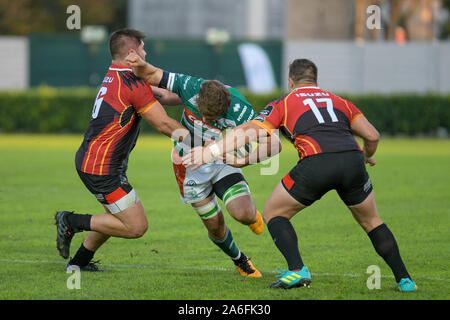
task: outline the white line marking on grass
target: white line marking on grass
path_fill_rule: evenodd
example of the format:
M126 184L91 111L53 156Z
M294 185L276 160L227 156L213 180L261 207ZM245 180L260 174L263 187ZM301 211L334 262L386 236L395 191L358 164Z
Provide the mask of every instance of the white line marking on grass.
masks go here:
M208 271L235 271L231 268L217 267L207 267L185 266L172 266L169 268L176 270L185 270ZM32 260L10 259L0 259L0 262L13 263L45 264L57 264L64 265L68 262L57 261L43 260ZM102 266L115 268L138 269L156 269L156 266L135 264L131 265L123 264L105 264L101 263ZM364 274L345 274L323 273L316 273L312 272L311 274L314 276L346 277L357 278L364 277L368 276ZM414 279L430 280L435 281L443 281L450 282L450 279L445 278L423 277L414 277ZM275 274L278 272L271 270L259 270L263 273L270 273ZM391 275L386 276L380 276L383 278L395 278Z

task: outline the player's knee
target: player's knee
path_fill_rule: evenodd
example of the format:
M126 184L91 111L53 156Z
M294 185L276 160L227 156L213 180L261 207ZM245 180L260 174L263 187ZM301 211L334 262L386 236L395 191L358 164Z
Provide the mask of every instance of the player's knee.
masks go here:
M144 224L130 228L129 233L129 237L133 239L136 239L141 237L145 234L148 229L148 224L146 223Z
M129 238L136 239L141 237L147 232L148 228L148 222L146 218L140 218L142 219L137 219L130 225L128 227Z
M256 209L254 205L252 204L242 208L240 211L240 219L239 221L245 224L251 224L255 222L256 214Z
M267 225L267 224L274 216L269 214L265 209L262 214L262 217L265 224Z
M282 214L281 214L275 210L266 210L266 208L264 208L262 215L263 220L266 225L268 224L271 219L278 217L284 217L288 219L290 219L291 218Z
M251 224L255 222L256 214L256 208L254 204L251 199L247 199L250 197L242 197L234 200L227 205L227 209L234 219L244 224Z

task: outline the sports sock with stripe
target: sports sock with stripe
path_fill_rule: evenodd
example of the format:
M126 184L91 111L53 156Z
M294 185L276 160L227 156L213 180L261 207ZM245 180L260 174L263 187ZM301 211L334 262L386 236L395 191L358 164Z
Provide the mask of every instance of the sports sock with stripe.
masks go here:
M233 236L229 228L227 226L226 228L226 232L224 238L219 240L215 239L209 234L208 235L211 241L215 244L226 254L231 258L234 259L239 259L241 254L240 250L239 250L234 241Z

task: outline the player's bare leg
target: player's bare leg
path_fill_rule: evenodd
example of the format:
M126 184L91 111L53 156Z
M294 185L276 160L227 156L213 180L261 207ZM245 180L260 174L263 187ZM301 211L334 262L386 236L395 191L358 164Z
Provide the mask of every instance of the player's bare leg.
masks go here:
M307 207L296 200L286 191L281 182L275 187L267 201L264 208L263 214L263 218L267 225L272 218L279 217L283 217L287 219L290 219L300 211Z
M355 219L368 234L369 232L383 223L379 216L376 206L373 190L362 203L348 207L352 213L352 214Z
M221 239L225 236L226 231L226 227L222 211L221 211L219 207L214 216L205 219L200 216L201 220L208 231L209 236L216 240ZM191 205L195 209L203 207L213 201L215 196L211 196L201 201Z
M87 237L74 256L67 264L66 269L73 265L79 266L81 270L88 271L103 271L97 267L96 263L90 262L98 248L112 236L126 238L136 238L140 237L146 232L148 224L145 212L139 200L137 203L115 214L111 214L106 206L107 213L93 216L89 215L76 215L66 212L64 221L68 223L67 226L70 226L70 220L72 220L72 225L68 230L77 232L85 230L89 231ZM74 234L71 234L64 248L60 251L64 258L68 258L70 246L70 241ZM86 222L84 220L89 218ZM75 230L73 227L75 224Z
M250 195L244 195L227 202L226 205L227 210L232 217L243 224L248 225L251 230L256 234L261 234L264 229L264 225L261 214L256 210L256 207Z
M139 238L147 231L148 223L146 214L141 202L140 201L135 204L120 212L115 214L108 213L92 216L91 221L91 230L107 235L116 237L127 238Z
M239 273L244 276L253 277L261 277L260 273L252 264L245 254L239 250L235 242L232 234L229 228L226 226L223 214L214 195L212 195L201 201L192 204L192 206L199 216L208 231L208 235L211 241L221 249L226 254L232 259Z
M84 247L89 250L94 252L98 250L111 236L107 235L94 231L89 231L87 236L83 243Z
M243 224L248 225L254 223L256 219L256 208L253 202L251 197L249 195L245 195L234 199L226 203L227 210L232 217Z
M124 238L139 238L145 233L148 227L147 217L140 201L117 213L113 214L108 212L100 215L80 214L76 214L72 212L64 211L58 211L55 216L55 223L57 226L57 248L61 256L65 259L69 258L70 248L71 241L75 233L83 231L95 231L106 236L112 236ZM101 241L107 241L98 235L94 238L90 238L93 247L101 245Z
M349 207L355 219L367 233L376 251L385 261L389 266L394 274L398 288L402 291L415 291L417 287L411 278L403 262L394 236L387 226L383 223L378 214L373 190L366 199L362 203L355 205Z
M87 249L93 252L97 251L110 237L109 235L106 235L96 231L89 231L87 236L83 243L83 246ZM110 213L109 212L109 210L105 207L106 212Z

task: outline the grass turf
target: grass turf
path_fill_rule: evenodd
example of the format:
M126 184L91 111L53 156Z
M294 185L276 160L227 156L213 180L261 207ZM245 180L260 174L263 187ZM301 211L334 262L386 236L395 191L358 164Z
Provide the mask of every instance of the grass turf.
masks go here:
M374 187L377 204L381 217L394 233L407 268L419 287L416 293L399 293L394 289L395 281L389 268L375 252L368 238L333 190L291 220L297 232L303 260L312 273L313 281L310 289L278 290L268 289L267 285L276 280L274 270L278 267L286 267L283 257L275 247L267 230L257 237L248 228L236 222L225 211L225 218L240 249L246 253L264 276L260 279L246 279L237 273L231 261L209 240L200 220L190 207L181 203L170 160L171 141L161 136L141 136L129 162L128 178L137 191L147 211L150 229L142 238L131 240L112 238L97 252L95 259L100 258L107 272L94 274L81 273L81 290L69 290L66 285L69 275L63 271L65 261L58 255L55 242L56 232L52 217L57 210L74 210L80 213L102 214L101 207L80 181L74 167L74 157L82 136L22 135L0 135L0 299L109 299L202 300L220 299L281 300L314 299L341 300L450 299L449 248L450 232L450 140L414 139L382 139L376 156L377 166L368 168ZM261 175L260 170L268 165L255 165L243 169L255 202L260 211L273 188L297 161L295 150L286 142L279 158L279 171L274 175ZM369 275L366 271L369 265L378 265L381 270L381 290L369 290L365 284ZM73 238L71 254L75 253L86 235L82 233Z

